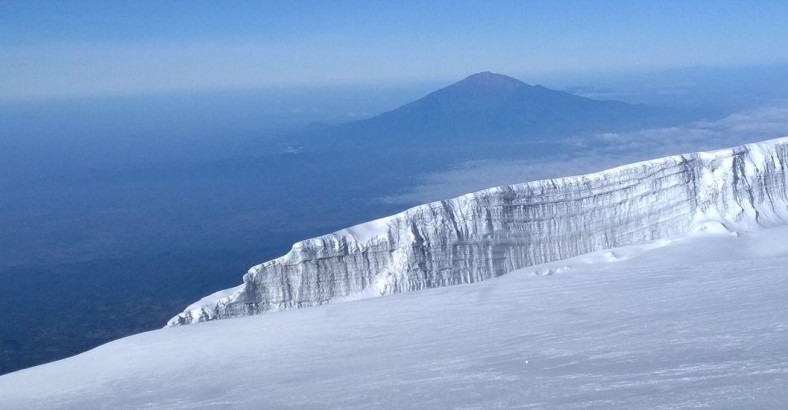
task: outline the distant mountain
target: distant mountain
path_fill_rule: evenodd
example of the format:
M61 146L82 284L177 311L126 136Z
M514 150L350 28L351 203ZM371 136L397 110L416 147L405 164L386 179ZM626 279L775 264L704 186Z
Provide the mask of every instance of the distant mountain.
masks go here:
M600 101L546 88L539 85L532 86L514 78L489 72L482 72L470 76L458 82L431 93L420 99L372 118L337 127L338 134L375 139L394 138L398 141L424 141L425 136L432 140L453 140L479 137L494 138L559 137L586 132L616 131L672 124L686 120L687 116L677 110L641 105L634 105L616 101Z

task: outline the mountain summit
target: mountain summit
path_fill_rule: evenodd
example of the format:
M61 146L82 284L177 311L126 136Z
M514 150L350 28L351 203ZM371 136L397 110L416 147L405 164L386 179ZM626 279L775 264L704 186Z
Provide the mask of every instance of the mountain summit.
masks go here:
M436 91L421 99L391 112L395 113L399 111L433 110L485 110L494 108L498 104L503 103L522 87L532 87L527 84L514 78L489 72L482 72L470 76L458 82Z
M527 84L515 78L487 71L470 75L464 79L447 87L448 88L466 89L482 88L489 89L512 90Z
M615 101L600 101L546 88L539 85L530 85L509 76L488 72L482 72L471 75L460 81L433 92L420 99L378 116L341 127L343 133L366 138L381 138L390 137L399 142L417 142L443 140L455 141L464 138L483 138L487 139L504 138L508 140L538 137L563 137L580 133L624 130L674 124L687 118L672 110Z

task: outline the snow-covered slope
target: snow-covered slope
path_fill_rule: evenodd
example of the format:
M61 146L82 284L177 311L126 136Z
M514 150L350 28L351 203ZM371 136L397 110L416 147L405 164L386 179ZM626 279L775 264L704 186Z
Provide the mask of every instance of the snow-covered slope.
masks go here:
M287 255L250 268L241 286L211 295L192 305L169 322L168 326L324 304L329 302L482 281L525 267L569 258L597 250L636 244L675 236L693 230L738 230L784 224L788 219L788 202L785 165L788 160L788 137L712 152L680 155L628 165L597 173L495 188L412 208L396 215L297 243Z
M783 409L788 401L788 228L782 227L730 235L696 235L669 243L657 240L646 253L639 247L602 251L559 262L527 268L488 281L238 319L164 329L125 338L71 358L0 377L0 408L5 410L38 409L497 409L524 408L547 409Z

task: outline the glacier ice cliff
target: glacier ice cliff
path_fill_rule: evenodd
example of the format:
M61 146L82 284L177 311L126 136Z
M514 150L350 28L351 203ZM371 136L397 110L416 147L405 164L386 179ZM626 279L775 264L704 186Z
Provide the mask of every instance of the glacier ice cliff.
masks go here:
M169 321L169 326L317 305L349 298L381 295L481 281L532 265L555 261L598 250L647 242L704 229L743 230L788 223L788 206L786 164L788 160L788 141L787 137L718 151L679 155L627 165L596 173L499 187L415 207L395 215L296 243L286 255L253 267L244 276L242 285L203 298Z

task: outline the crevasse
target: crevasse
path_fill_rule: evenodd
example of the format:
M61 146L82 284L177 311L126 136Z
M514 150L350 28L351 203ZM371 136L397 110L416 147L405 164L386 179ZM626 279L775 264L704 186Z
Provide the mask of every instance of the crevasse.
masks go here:
M376 296L481 281L532 265L555 261L598 250L647 242L705 229L745 230L788 222L788 203L785 169L788 141L786 137L724 150L673 156L623 166L596 173L493 188L415 207L395 215L296 243L286 255L253 267L243 276L243 285L213 294L192 305L169 321L167 327L322 304L357 296Z

